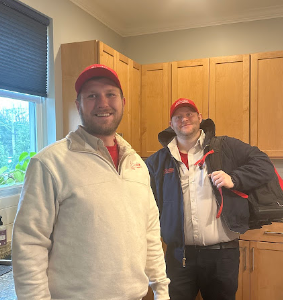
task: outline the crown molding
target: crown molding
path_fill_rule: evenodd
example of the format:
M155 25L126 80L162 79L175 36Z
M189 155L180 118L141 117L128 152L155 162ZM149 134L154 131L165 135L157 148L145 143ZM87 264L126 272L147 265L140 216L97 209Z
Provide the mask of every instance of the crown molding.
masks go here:
M95 7L88 5L88 1L82 0L69 0L95 18L109 28L121 36L126 37L160 33L173 31L178 30L182 30L199 28L213 26L217 26L221 25L255 21L262 20L271 19L283 17L283 5L262 8L258 8L247 10L240 14L236 15L232 15L225 17L212 17L209 19L205 16L204 20L198 19L192 21L191 22L192 18L183 19L177 22L173 22L169 24L154 27L149 23L147 23L143 26L137 27L131 26L131 27L126 24L119 24L114 20L108 17L99 7ZM124 12L125 18L126 16Z

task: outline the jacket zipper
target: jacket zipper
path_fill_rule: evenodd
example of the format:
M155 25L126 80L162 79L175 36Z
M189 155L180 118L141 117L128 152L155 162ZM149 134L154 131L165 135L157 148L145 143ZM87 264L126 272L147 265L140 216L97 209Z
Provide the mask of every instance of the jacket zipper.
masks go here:
M185 244L184 221L184 207L183 209L183 219L182 217L183 223L183 246L182 244L183 250L183 252L182 265L184 269L186 266L186 257ZM170 154L172 158L178 173L179 179L179 183L182 191L181 181L181 177L179 167L175 159L171 154L170 152ZM183 202L183 208L184 206L184 200Z

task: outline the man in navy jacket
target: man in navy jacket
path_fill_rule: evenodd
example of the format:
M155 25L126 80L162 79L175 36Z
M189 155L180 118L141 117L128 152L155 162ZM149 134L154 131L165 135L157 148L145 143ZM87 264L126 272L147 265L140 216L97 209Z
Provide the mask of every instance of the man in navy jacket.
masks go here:
M199 290L204 300L234 300L238 285L239 255L239 235L249 229L249 214L248 201L233 192L232 189L247 193L251 190L271 180L274 174L274 167L265 153L237 139L229 137L224 137L222 143L222 170L212 170L206 156L214 154L208 150L211 139L215 134L215 125L211 119L202 120L202 116L194 102L188 99L180 98L172 104L170 111L170 127L158 134L158 138L164 148L149 157L146 162L151 176L151 185L160 211L161 233L163 240L167 244L166 261L168 278L172 279L169 288L171 300L194 300Z

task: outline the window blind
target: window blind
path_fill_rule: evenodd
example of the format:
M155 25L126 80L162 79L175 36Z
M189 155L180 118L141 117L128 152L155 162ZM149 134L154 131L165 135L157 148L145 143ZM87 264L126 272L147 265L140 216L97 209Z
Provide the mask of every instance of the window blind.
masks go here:
M46 97L47 93L47 30L50 20L46 17L15 0L0 0L0 89Z

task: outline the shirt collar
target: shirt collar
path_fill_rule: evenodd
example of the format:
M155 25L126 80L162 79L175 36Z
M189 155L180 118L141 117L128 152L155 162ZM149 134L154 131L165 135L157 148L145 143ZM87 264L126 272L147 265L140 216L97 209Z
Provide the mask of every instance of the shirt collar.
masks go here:
M175 137L167 146L171 154L176 160L181 161L181 159L177 144L177 137ZM194 152L192 153L197 153L198 151L202 151L204 148L205 133L204 132L201 128L200 131L200 136L196 142L196 144L192 147L190 151Z

